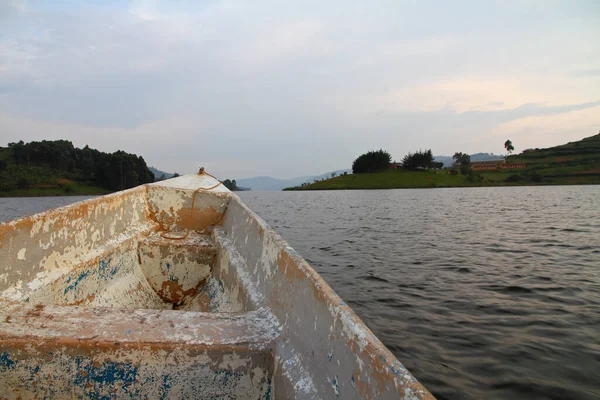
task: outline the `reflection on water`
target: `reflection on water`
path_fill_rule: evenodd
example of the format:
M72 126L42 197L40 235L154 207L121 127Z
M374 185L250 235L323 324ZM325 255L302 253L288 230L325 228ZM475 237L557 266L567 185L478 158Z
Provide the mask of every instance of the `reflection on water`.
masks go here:
M240 197L286 239L327 281L417 378L440 399L599 399L600 392L600 186L595 186L552 187L313 192L239 192ZM4 220L77 201L83 198L0 199L0 219Z

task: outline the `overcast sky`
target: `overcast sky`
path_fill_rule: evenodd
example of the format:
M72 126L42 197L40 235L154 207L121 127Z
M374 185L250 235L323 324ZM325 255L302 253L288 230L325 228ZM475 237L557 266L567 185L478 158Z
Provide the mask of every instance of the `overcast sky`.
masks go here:
M285 1L237 0L215 1L50 1L0 0L0 147L17 140L66 139L110 152L120 149L142 155L148 164L169 172L192 172L202 165L222 179L267 175L282 177L317 174L350 167L354 158L367 150L385 148L398 160L409 151L431 148L435 155L452 155L455 151L503 153L503 142L510 138L517 150L555 145L597 134L600 127L600 1L481 1L321 0Z

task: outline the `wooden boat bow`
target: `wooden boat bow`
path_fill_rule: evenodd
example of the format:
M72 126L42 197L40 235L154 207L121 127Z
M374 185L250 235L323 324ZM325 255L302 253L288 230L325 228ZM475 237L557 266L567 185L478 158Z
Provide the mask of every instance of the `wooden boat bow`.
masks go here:
M67 397L227 398L364 399L429 399L433 398L313 269L282 238L217 180L206 174L191 174L74 204L0 225L0 334L0 393L8 398Z

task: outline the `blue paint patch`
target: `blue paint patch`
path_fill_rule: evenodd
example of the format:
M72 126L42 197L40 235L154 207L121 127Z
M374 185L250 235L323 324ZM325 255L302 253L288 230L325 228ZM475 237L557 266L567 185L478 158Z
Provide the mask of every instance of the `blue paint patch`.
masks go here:
M89 276L90 272L90 271L87 270L82 272L76 277L78 278L69 277L66 282L68 284L65 288L63 294L65 295L69 292L77 289L77 287L83 280Z
M12 360L9 353L5 352L1 352L3 353L0 353L0 370L4 371L10 369L11 369L15 366L16 362L16 361Z
M262 400L271 400L272 396L272 390L271 379L267 377L266 386L266 391L262 397Z
M402 364L398 362L397 364L399 368L398 370L394 364L390 365L390 368L392 372L396 375L402 374L401 373L403 368Z
M336 375L332 382L332 386L336 395L338 395L340 394L339 387L338 378Z
M131 333L131 329L129 329L125 331L126 336L127 335L130 335Z
M331 361L332 361L333 355L333 349L328 355L328 360Z
M101 279L108 280L116 275L120 268L119 264L111 266L111 258L107 256L107 258L99 261L98 266L98 274Z
M351 381L353 387L355 383L355 379L354 376L351 376Z
M160 388L161 388L160 400L164 400L168 398L168 395L171 388L171 377L167 375L166 375L162 377L162 383Z
M341 300L340 299L339 306L345 306L347 305L345 301Z
M135 383L137 376L137 367L130 363L112 362L108 361L103 363L99 366L94 366L93 362L85 361L78 357L76 360L78 372L73 381L75 385L87 388L89 384L113 385L124 388Z
M171 264L170 263L166 263L166 269L169 270L170 270L171 266Z
M227 388L228 387L236 387L240 380L244 375L242 372L238 372L229 370L218 370L215 374L213 381L219 387Z
M218 289L220 294L224 294L225 291L223 281L221 280L217 280L218 285Z
M224 293L224 289L223 282L220 280L215 280L218 285L212 284L210 283L214 282L211 277L207 284L203 287L202 291L206 293L206 291L208 291L208 295L210 299L215 299L219 293Z

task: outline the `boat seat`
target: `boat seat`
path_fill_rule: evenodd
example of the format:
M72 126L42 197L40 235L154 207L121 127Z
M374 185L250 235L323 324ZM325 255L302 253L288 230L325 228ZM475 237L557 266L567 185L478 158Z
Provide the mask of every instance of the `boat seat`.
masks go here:
M5 347L10 342L11 353L0 353L0 359L6 368L0 368L0 392L11 398L11 391L23 396L52 397L60 393L76 397L98 398L102 397L195 398L269 398L274 363L272 349L279 334L275 317L266 309L242 313L209 313L166 310L126 310L117 308L44 305L4 301L0 311L0 333Z

